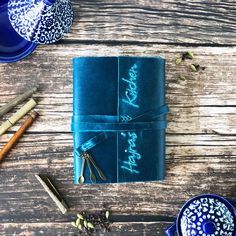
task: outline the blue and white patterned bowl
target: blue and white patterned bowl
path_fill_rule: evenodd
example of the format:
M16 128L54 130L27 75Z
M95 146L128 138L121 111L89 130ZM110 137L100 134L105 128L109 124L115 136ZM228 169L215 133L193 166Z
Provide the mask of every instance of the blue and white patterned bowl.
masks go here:
M170 236L174 236L176 231L179 236L236 236L236 212L234 208L230 202L220 196L207 194L209 195L201 195L194 198L188 201L182 208L175 223L171 227L166 230L166 235Z
M48 44L53 43L59 40L63 37L65 33L68 33L71 27L73 19L73 13L72 6L69 0L9 0L8 5L8 13L10 22L12 26L18 34L26 40L33 42L37 44Z
M37 45L37 44L28 41L21 37L13 28L9 20L8 13L8 0L0 0L0 63L4 63L15 62L20 60L24 58L30 54L34 51Z

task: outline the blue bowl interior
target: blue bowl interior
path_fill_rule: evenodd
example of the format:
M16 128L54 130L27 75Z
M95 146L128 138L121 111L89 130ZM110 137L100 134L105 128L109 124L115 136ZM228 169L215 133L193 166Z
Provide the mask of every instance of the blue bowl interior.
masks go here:
M234 217L234 231L233 235L236 235L236 210L233 206L232 204L222 197L218 196L219 195L209 194L203 194L205 195L200 195L195 197L191 199L185 203L180 211L179 215L178 215L176 223L177 227L177 231L179 236L183 236L181 229L181 219L183 215L184 210L189 207L190 204L194 201L198 199L203 197L207 197L217 199L221 202L225 204L225 205L232 214Z
M7 8L8 0L1 0L0 3L0 62L12 62L17 61L25 57L31 53L36 47L37 45L34 43L28 41L23 38L15 31L11 25L10 21L9 21Z

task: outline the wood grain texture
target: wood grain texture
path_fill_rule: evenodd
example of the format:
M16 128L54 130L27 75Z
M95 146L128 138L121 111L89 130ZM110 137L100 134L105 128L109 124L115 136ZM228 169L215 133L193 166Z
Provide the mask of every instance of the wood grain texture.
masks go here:
M234 0L228 1L218 0L220 1L204 0L199 1L183 0L178 1L170 0L163 0L159 1L153 0L126 0L128 1L118 0L113 1L107 0L86 0L78 1L74 0L73 4L75 12L75 19L72 30L67 39L68 40L91 41L103 41L112 43L119 42L132 42L135 44L143 42L178 44L221 44L236 45L236 27L235 23L236 11L236 5Z
M184 47L148 45L144 47L140 46L119 46L111 47L103 45L85 46L87 45L75 45L57 45L40 47L30 59L14 64L0 66L0 76L5 79L0 82L0 99L2 105L15 95L18 92L24 89L25 85L39 85L39 92L35 95L38 99L39 104L37 108L41 114L40 121L33 127L32 131L49 132L70 132L70 119L72 108L72 71L71 58L77 56L94 55L144 55L149 56L160 55L166 58L167 62L167 100L170 105L169 126L168 133L202 133L209 132L223 134L236 134L236 129L235 125L236 119L236 82L235 78L236 58L236 48L219 48L217 49L209 47L195 48L188 48L196 54L195 62L207 67L206 70L198 73L192 73L188 68L188 62L180 66L175 66L175 58L187 48L183 48ZM178 77L183 74L187 76L188 80L184 82L178 81ZM24 71L19 73L22 67ZM7 71L11 71L10 75Z
M40 114L39 119L10 154L1 167L0 202L0 221L5 222L3 233L15 232L20 235L40 235L40 231L46 235L52 233L60 235L73 234L73 230L69 226L63 227L60 222L68 222L68 217L62 216L34 178L34 174L43 173L51 176L62 195L69 203L72 215L81 210L98 211L105 208L110 209L117 215L137 216L142 215L147 216L174 217L178 212L182 204L188 199L196 195L210 192L231 198L236 195L235 181L236 161L236 132L235 128L236 116L235 77L234 73L236 66L236 48L230 48L225 47L216 49L211 47L187 48L196 54L196 62L207 67L206 70L195 74L190 72L186 65L176 66L174 62L176 57L187 49L183 47L173 47L151 45L141 46L122 45L118 46L94 45L90 46L69 44L68 45L40 46L38 50L27 60L13 64L0 65L0 77L4 78L0 83L0 100L1 106L27 86L39 85L39 92L34 95L39 103L37 110ZM72 136L70 132L70 128L72 105L72 84L71 57L84 55L161 55L167 59L167 99L170 106L169 125L167 132L167 176L165 182L116 185L95 185L78 187L73 185L73 177ZM113 231L113 235L162 235L166 226L172 222L170 218L166 223L156 221L152 223L129 224L120 223L125 231ZM0 138L1 147L13 134L9 133ZM177 79L179 75L184 73L189 77L187 81L181 82ZM18 126L11 128L12 133ZM42 222L51 222L46 226Z
M236 62L236 35L235 26L236 4L232 1L183 1L128 0L125 4L122 0L111 1L107 0L74 0L75 20L70 34L56 45L39 46L35 52L25 60L11 64L0 64L0 107L27 88L39 85L39 90L34 96L38 101L37 111L41 114L39 118L10 153L0 168L0 236L17 235L25 236L46 235L78 235L69 223L78 211L98 212L104 209L111 209L115 222L109 235L152 235L164 236L164 231L173 221L183 203L193 196L204 193L215 193L229 198L236 198L236 82L235 76ZM168 118L166 157L166 179L162 182L127 184L73 186L73 146L70 128L72 105L72 58L78 56L119 56L117 55L155 56L159 55L167 59L166 78L167 101L170 107ZM34 177L37 173L48 174L71 209L68 216L62 215ZM179 66L175 66L175 57L188 50L194 51L195 57L194 62L207 67L204 71L193 73L188 69L189 61ZM19 122L6 134L0 137L0 149L20 126ZM0 119L0 124L21 107L19 106L10 113ZM189 78L185 81L178 80L179 75L184 75Z
M72 228L69 223L35 223L28 225L29 224L13 223L9 223L3 224L3 228L0 228L0 233L4 234L4 236L10 236L14 235L25 236L32 236L36 235L51 236L53 231L53 235L62 236L73 236L78 234L77 230ZM112 229L113 234L118 236L145 235L164 235L164 228L170 223L162 222L153 222L143 223L133 222L129 223L125 222L120 222L122 223L117 223L113 224ZM108 235L112 235L105 233L99 233L98 235L103 236ZM86 235L85 233L81 236Z

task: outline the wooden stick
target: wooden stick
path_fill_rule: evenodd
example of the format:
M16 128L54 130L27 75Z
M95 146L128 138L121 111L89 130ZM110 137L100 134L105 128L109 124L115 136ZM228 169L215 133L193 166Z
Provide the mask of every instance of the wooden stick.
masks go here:
M19 140L23 135L27 129L31 126L36 118L37 118L38 114L38 113L34 111L27 119L9 141L3 148L0 152L0 163L1 163L6 155Z
M5 105L0 108L0 117L1 117L7 113L16 106L20 104L27 99L32 96L33 93L37 91L37 87L34 87L30 89L24 93L20 95L19 95L13 99L11 100Z
M62 213L63 214L65 214L68 210L69 208L60 195L57 190L48 177L41 175L35 175L35 176L41 184L45 190L56 204Z
M7 130L11 127L19 120L23 117L31 110L36 106L36 103L34 99L30 99L24 106L13 115L6 121L0 126L0 135L4 134Z

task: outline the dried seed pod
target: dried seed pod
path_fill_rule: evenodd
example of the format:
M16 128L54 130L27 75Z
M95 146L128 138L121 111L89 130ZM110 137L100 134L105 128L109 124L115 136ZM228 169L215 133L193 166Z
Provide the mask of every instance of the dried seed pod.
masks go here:
M194 57L194 55L191 51L187 51L189 52L186 52L186 58L191 59L195 58Z
M191 52L189 51L182 54L182 61L184 61L186 59L193 59L194 58L194 54Z
M187 79L184 75L180 75L179 78L181 80L185 81Z
M83 227L82 224L80 224L77 226L79 230L82 230Z
M80 225L80 223L81 219L79 217L76 221L76 226Z
M87 225L88 228L94 229L94 225L90 222L88 222Z
M192 64L189 65L190 69L194 72L197 72L197 68L196 65Z
M73 227L77 227L76 222L72 221L74 222L71 222L71 224Z
M84 218L82 214L78 213L77 216L80 220L84 220Z
M175 61L176 65L177 65L181 64L182 60L183 59L179 57L178 58L177 57Z
M89 227L87 225L87 221L85 219L83 223L85 228Z

